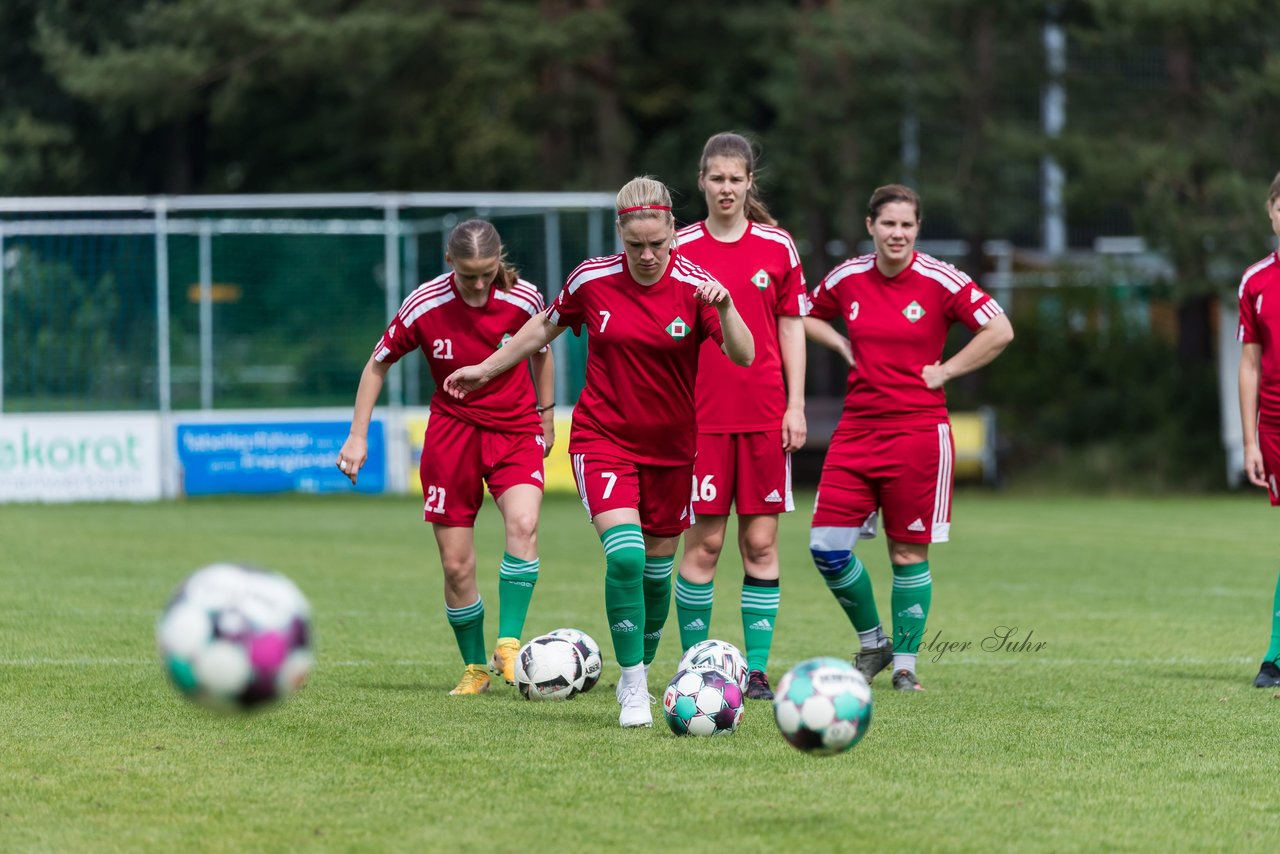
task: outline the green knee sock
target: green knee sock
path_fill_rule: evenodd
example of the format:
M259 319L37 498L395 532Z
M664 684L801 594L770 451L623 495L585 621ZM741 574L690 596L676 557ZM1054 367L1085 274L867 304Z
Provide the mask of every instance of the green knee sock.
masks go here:
M741 610L748 669L766 671L780 600L779 580L767 580L744 576L741 598Z
M531 560L522 560L505 552L499 570L499 603L500 607L498 636L520 638L539 571L539 561L536 557Z
M714 581L701 584L688 581L682 577L677 577L675 581L675 596L681 644L684 651L708 637L714 594Z
M931 602L932 586L928 560L919 563L893 566L893 585L891 601L893 614L893 634L895 654L915 655L924 636L926 622Z
M1270 645L1264 658L1265 661L1275 661L1280 658L1280 578L1278 578L1274 596Z
M644 541L639 525L624 524L612 527L601 535L606 563L605 592L605 606L616 658L620 666L627 667L641 664L643 656L642 628L645 623L645 603L642 587L645 562Z
M643 663L649 665L654 659L670 609L674 556L646 557L643 574L643 591L645 610L643 643Z
M482 598L478 597L474 603L457 609L446 607L446 616L453 630L464 664L470 665L474 664L481 665L486 664L486 653L484 639L484 606Z
M875 601L872 583L864 565L856 555L850 555L849 562L839 571L825 575L827 585L845 612L855 630L859 632L874 630L881 623Z

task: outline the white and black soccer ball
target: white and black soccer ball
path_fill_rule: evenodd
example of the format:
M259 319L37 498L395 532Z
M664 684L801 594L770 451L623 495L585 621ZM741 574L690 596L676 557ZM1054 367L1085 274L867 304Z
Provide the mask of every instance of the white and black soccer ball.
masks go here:
M801 662L783 677L775 691L774 710L777 726L786 740L799 750L817 755L834 755L850 749L862 739L871 723L872 709L871 691L866 679L847 660L831 657L820 657Z
M581 691L585 677L585 665L577 646L567 638L544 635L532 639L520 649L515 666L515 677L517 688L527 699L536 700L569 699Z
M681 669L670 682L663 696L664 716L671 730L678 735L713 736L730 734L736 731L742 716L744 703L742 690L732 678L714 668Z
M692 645L683 655L677 669L713 669L721 671L736 681L740 689L745 691L748 679L748 666L745 657L735 646L723 640L708 639Z
M185 696L205 706L226 711L249 710L290 696L304 683L314 665L310 606L298 587L284 575L239 565L222 563L199 568L178 587L160 617L156 631L157 648L173 685Z
M602 671L602 657L600 647L590 635L578 629L572 628L559 628L547 634L552 637L558 637L568 640L577 647L582 658L584 667L584 677L580 690L581 694L587 692L597 684Z

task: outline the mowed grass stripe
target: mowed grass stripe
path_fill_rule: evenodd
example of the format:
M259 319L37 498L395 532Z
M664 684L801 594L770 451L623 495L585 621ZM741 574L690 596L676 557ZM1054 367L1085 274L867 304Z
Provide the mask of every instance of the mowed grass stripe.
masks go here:
M824 760L797 754L777 736L768 704L750 703L738 734L719 740L676 739L665 730L621 731L612 694L616 678L603 611L603 557L575 497L548 498L541 535L542 571L531 607L527 635L570 624L590 632L605 649L606 673L596 691L566 703L525 703L505 684L476 699L447 697L461 667L444 615L435 545L413 499L338 497L229 498L143 506L4 507L0 527L0 830L7 848L45 850L288 850L681 851L713 845L750 851L882 847L935 850L1268 849L1277 818L1271 750L1280 701L1249 685L1263 648L1280 549L1274 517L1259 496L1156 500L1009 497L959 493L951 542L933 549L934 603L927 635L970 647L920 657L926 695L903 697L876 679L874 723L865 740L848 755ZM225 719L186 705L169 688L154 657L154 616L187 571L216 560L239 560L278 569L298 581L315 608L319 662L313 682L294 701L267 714ZM770 670L775 680L803 657L852 652L852 631L807 557L807 495L782 527L782 601ZM490 504L476 533L489 643L496 636L501 527ZM740 644L741 561L726 553L717 581L711 634ZM891 580L882 539L858 546L888 620ZM673 614L649 686L658 695L680 652ZM1044 648L986 652L979 643L1003 625Z

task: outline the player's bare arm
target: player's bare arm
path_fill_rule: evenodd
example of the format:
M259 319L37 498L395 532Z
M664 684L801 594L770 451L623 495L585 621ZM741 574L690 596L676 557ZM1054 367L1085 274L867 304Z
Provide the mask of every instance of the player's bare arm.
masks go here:
M382 389L385 378L391 366L380 362L371 356L363 369L357 391L352 421L348 437L340 451L335 465L355 484L360 470L367 461L367 433L373 410Z
M851 368L855 367L850 341L829 322L815 317L807 316L802 319L805 336L816 343L834 351L840 355Z
M990 363L1013 341L1014 334L1011 323L1006 315L1001 314L993 318L976 332L973 337L963 348L947 361L924 366L921 375L928 388L933 389L941 388L947 381L972 372Z
M1250 483L1267 489L1264 462L1259 443L1257 431L1258 413L1258 396L1261 368L1262 344L1245 343L1242 348L1238 377L1240 411L1243 430L1244 470Z
M535 352L530 358L531 368L536 397L536 407L540 416L544 443L544 458L548 457L555 442L555 371L552 351L548 348Z
M497 376L512 368L546 346L563 332L563 328L552 323L544 313L530 318L510 340L479 364L457 369L446 379L444 386L446 392L457 399L463 399L469 393L481 387Z
M698 298L715 307L718 312L724 338L723 351L737 366L748 367L754 360L755 350L754 337L733 304L728 290L716 282L706 282L698 288Z
M777 319L779 347L787 396L787 404L781 427L784 450L788 452L800 450L807 440L807 420L805 414L804 388L806 364L805 336L802 318L786 316Z

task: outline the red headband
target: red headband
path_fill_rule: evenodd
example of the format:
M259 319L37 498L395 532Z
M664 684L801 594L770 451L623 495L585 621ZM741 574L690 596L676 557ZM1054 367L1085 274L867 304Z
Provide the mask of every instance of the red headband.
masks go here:
M623 215L632 212L644 210L671 211L672 207L663 205L644 204L621 209L617 211L617 216L621 217Z

